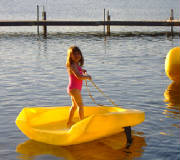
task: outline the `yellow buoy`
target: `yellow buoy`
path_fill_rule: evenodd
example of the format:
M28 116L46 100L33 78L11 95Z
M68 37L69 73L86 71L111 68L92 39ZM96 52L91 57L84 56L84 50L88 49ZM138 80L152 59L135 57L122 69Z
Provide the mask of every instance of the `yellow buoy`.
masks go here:
M176 47L172 49L168 52L168 53L166 57L165 64L165 70L166 74L172 81L179 82L180 80L180 47Z

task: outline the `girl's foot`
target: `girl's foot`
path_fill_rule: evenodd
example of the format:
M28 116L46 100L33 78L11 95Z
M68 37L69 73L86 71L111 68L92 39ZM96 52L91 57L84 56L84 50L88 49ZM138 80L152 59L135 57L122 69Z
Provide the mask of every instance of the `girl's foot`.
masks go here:
M67 127L70 128L71 128L71 126L76 122L67 122Z

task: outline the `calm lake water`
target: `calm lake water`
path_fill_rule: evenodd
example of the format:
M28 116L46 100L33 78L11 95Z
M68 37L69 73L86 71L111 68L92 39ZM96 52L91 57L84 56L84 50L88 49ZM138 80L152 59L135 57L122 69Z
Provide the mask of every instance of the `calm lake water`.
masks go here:
M48 27L48 38L44 39L36 35L36 27L0 27L0 127L0 159L17 160L55 160L59 159L66 160L132 160L136 159L141 160L180 160L180 86L172 83L165 74L164 69L165 57L170 49L180 45L179 36L167 37L166 32L170 31L170 27L112 27L112 31L113 35L104 39L102 33L103 27ZM123 133L110 137L88 143L64 147L43 144L36 142L30 140L19 131L14 122L18 114L24 106L58 106L71 105L70 99L66 92L66 88L68 81L67 73L65 66L67 49L72 45L78 45L83 53L85 60L85 67L97 85L118 104L123 107L137 109L144 111L146 115L145 121L141 124L132 128L134 141L128 149L122 147L124 142ZM0 20L25 19L36 19L36 4L45 5L48 13L48 19L81 20L103 20L103 8L109 9L113 20L165 20L169 18L171 8L174 9L176 20L180 17L180 6L178 0L153 0L149 1L139 0L137 1L133 0L91 1L75 0L51 1L33 0L29 1L17 0L12 1L8 0L0 0ZM91 90L97 102L110 105L107 100L103 97L90 85ZM89 97L85 85L83 88L83 98L85 105L94 105ZM174 30L178 32L180 28Z

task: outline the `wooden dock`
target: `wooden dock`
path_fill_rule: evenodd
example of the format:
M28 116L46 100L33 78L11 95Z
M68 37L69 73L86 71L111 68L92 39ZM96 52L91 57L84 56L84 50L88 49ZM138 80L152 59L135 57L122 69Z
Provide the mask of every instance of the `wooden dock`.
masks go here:
M43 28L43 34L46 38L47 34L47 26L104 26L104 31L104 35L111 35L110 34L110 26L170 26L171 28L171 34L173 37L173 27L179 26L180 28L180 20L174 20L174 12L172 8L171 10L171 14L169 20L159 21L116 21L111 21L111 17L109 13L109 9L107 12L107 16L104 8L104 20L102 21L73 21L55 20L47 20L45 8L43 5L42 18L42 20L39 19L39 5L37 5L37 19L35 20L5 20L1 21L0 19L0 26L4 27L9 26L7 27L20 26L37 26L37 32L39 36L39 26L42 26ZM107 30L107 34L106 34L106 30ZM105 29L106 26L107 29Z
M14 20L8 21L10 20L3 20L5 21L0 21L0 27L4 27L9 26L9 27L18 26L37 26L38 34L39 36L39 26L42 26L43 28L43 34L45 38L47 35L47 26L104 26L104 35L110 35L110 26L167 26L171 27L170 34L171 35L173 36L173 27L180 27L180 20L174 20L156 21L70 21L52 20L27 20L29 21L23 20ZM107 33L105 33L105 27L107 27Z
M17 21L11 20L13 21L0 21L0 26L39 26L45 26L43 25L50 26L105 26L109 25L112 26L179 26L180 28L180 20L174 20L156 21L69 21L51 20L39 20L41 21L31 20L28 21L24 20L15 20Z
M171 34L173 37L173 27L179 26L180 28L180 20L174 20L174 12L172 8L171 10L171 14L169 20L159 21L116 21L111 21L111 17L109 13L109 9L107 12L107 16L104 8L104 20L102 21L73 21L55 20L47 20L45 8L43 5L42 18L42 20L39 19L39 5L37 5L37 19L35 20L5 20L1 21L0 19L0 28L1 26L3 27L10 26L8 27L15 26L37 26L37 32L39 36L39 26L42 26L43 28L43 34L46 38L47 34L47 26L104 26L104 31L104 35L111 35L110 34L110 26L170 26L171 28ZM107 30L107 34L106 34L106 30ZM106 26L107 29L105 29Z
M39 26L42 26L43 28L43 34L46 38L47 34L47 26L104 26L104 36L105 35L110 35L110 26L170 26L171 28L171 34L173 37L173 27L179 26L180 28L180 20L174 20L174 13L172 8L171 10L171 14L169 20L159 21L111 21L111 17L108 9L107 14L106 13L104 8L104 20L102 21L73 21L55 20L47 20L46 16L46 12L44 7L43 5L42 20L39 19L39 7L37 4L37 19L35 20L7 20L1 21L0 19L0 27L3 26L3 27L7 26L11 27L12 26L37 26L37 32L39 36ZM106 16L108 16L107 17L107 19L106 21ZM106 34L106 30L107 30L107 34ZM105 29L106 26L107 29Z

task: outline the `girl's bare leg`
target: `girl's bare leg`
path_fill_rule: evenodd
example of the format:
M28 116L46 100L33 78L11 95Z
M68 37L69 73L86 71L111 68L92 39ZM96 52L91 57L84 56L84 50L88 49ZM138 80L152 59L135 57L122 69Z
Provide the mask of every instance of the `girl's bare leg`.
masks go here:
M73 124L73 120L74 114L77 108L77 106L73 97L71 95L72 104L69 115L69 120L68 118L67 126L71 126Z
M74 116L74 114L78 106L80 120L84 119L84 111L82 98L80 90L76 89L74 89L70 91L70 93L72 101L72 106L70 111L69 118L67 125L70 126L72 125L72 121Z
M82 93L78 90L76 90L76 94L74 95L74 99L76 104L78 108L80 120L84 119L84 109L83 102L81 94Z
M80 120L84 119L84 110L83 106L80 106L79 109L79 114Z

